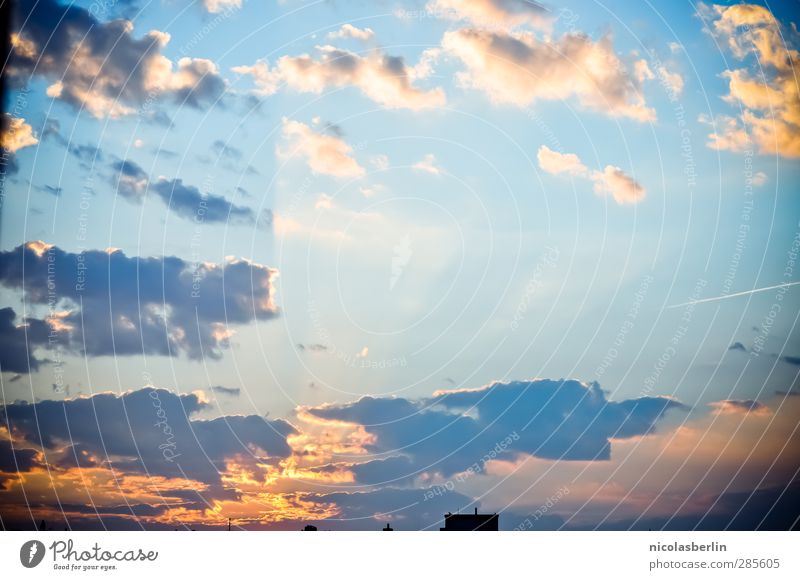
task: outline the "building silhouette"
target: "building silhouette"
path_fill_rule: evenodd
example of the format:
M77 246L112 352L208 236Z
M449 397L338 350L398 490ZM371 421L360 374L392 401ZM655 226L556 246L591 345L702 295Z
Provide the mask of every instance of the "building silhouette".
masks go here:
M387 522L386 527L383 528L382 531L394 531L394 530L390 525L390 523L388 523Z
M444 515L445 526L439 531L499 531L499 516L497 513L491 514L479 514L476 507L474 514L455 514L449 513Z
M302 531L316 531L318 530L317 527L311 524L307 524Z

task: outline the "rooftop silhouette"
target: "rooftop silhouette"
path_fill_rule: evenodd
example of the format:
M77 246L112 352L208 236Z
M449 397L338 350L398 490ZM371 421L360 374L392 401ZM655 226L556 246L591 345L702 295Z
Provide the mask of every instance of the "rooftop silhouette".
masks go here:
M474 514L455 514L449 513L444 515L445 525L440 531L499 531L499 516L497 513L491 514L479 514L476 506Z

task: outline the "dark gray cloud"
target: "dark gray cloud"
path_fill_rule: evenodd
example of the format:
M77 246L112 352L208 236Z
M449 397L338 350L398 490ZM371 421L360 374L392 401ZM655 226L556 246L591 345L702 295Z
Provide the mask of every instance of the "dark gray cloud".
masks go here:
M224 416L209 421L191 418L206 406L195 394L176 394L166 390L149 388L119 394L105 393L62 401L41 401L34 404L11 404L0 408L0 420L9 427L14 440L43 448L47 462L63 467L74 466L106 466L124 473L146 473L168 477L187 477L212 485L219 485L219 470L224 469L225 460L231 458L251 466L290 456L291 450L285 439L296 430L284 420L268 420L259 416ZM0 466L9 464L9 452L0 447Z
M411 483L414 477L414 472L411 460L407 457L403 456L397 456L384 459L378 459L355 465L350 468L359 483L367 485L399 485Z
M788 364L795 366L800 366L800 357L796 356L781 356L780 360Z
M186 184L180 179L169 180L162 178L152 182L144 170L132 160L117 160L110 165L113 173L112 182L118 193L127 199L139 202L149 192L159 197L166 206L178 216L199 223L235 223L258 224L257 214L250 208L233 204L221 196L202 192L196 187Z
M28 317L21 321L17 321L17 315L11 306L0 309L0 372L27 373L38 370L40 365L47 360L38 358L34 355L34 350L42 346L50 346L52 340L54 345L63 343L67 338L64 332L54 329L43 320Z
M97 164L102 162L105 157L101 147L88 143L81 145L72 143L65 138L61 132L61 126L59 120L51 118L47 118L44 122L40 133L42 141L52 141L63 147L73 156L79 161L79 165L85 170L89 170Z
M6 439L0 439L0 472L4 472L9 473L30 471L35 466L40 465L38 458L39 454L36 450L19 446L13 445L11 441Z
M728 350L735 351L747 352L747 348L740 342L736 341L738 342L735 342L729 346Z
M382 398L364 397L353 403L309 408L308 412L320 418L358 424L375 437L375 442L366 447L381 460L390 455L398 455L409 459L405 473L397 472L403 460L397 459L382 464L386 469L384 483L403 475L438 472L445 476L468 470L482 471L487 461L494 459L513 459L522 453L555 460L606 460L610 458L610 438L623 439L652 433L657 422L668 409L684 407L676 401L662 397L646 397L618 402L609 401L597 383L586 385L574 380L542 380L523 382L497 383L478 389L443 392L428 399ZM381 464L373 464L360 468L372 484L381 478L375 472Z
M241 390L240 388L234 387L216 386L212 386L210 391L220 394L229 396L236 397L240 396Z
M174 64L161 53L169 40L169 35L159 31L151 31L138 38L134 36L132 22L121 19L101 21L90 11L74 4L64 5L55 0L19 0L15 5L12 29L17 37L6 72L10 80L18 86L26 85L35 75L51 81L48 93L76 107L82 107L96 117L119 117L139 111L145 117L152 113L153 106L161 99L198 108L214 103L225 91L226 85L213 62L204 59L184 58Z
M723 400L712 403L712 406L725 411L753 412L768 409L768 407L762 403L755 400Z
M275 270L248 260L232 258L221 264L203 263L194 264L177 257L128 257L120 250L73 253L39 242L31 242L0 253L0 287L23 291L30 306L56 305L58 310L44 321L29 317L24 322L30 326L20 328L11 309L0 310L0 339L7 348L2 349L3 370L22 372L37 368L41 361L32 356L31 351L46 342L50 329L57 329L60 343L91 356L110 355L157 354L169 356L185 355L193 359L221 357L236 326L277 316L278 311L272 299Z
M77 145L72 144L67 147L69 152L80 161L83 168L88 168L103 160L103 154L101 149L94 145L89 144Z
M184 182L180 179L169 180L161 179L151 184L150 189L159 196L166 205L179 216L188 219L212 223L239 223L254 224L257 220L256 213L248 207L235 205L221 196L201 193L196 187L182 183Z
M58 197L63 193L63 189L61 187L57 187L48 185L41 186L37 186L36 189L41 192Z
M241 161L243 154L241 150L229 144L227 144L223 141L218 139L213 142L211 146L211 150L216 156L236 162Z
M218 139L213 142L210 149L212 153L221 167L236 174L255 175L260 175L259 171L251 165L243 165L244 154L240 149L230 144ZM211 159L206 156L199 156L198 159L201 163L206 164L211 163Z
M295 346L299 351L320 352L325 352L329 349L325 344L317 343L305 344L299 343Z

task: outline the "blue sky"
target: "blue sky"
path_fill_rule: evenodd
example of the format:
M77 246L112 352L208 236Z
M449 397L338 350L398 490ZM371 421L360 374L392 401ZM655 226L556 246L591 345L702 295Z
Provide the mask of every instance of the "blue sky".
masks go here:
M483 389L502 383L543 390L560 378L600 384L609 401L649 400L664 407L620 441L622 455L633 438L649 441L690 431L725 432L712 417L739 422L742 444L767 453L748 437L750 421L769 420L779 437L794 437L773 426L797 420L797 289L789 287L735 296L731 294L798 281L793 262L799 233L797 39L789 3L733 5L670 3L659 6L585 2L535 4L518 0L388 2L178 2L64 3L18 1L4 125L5 170L0 245L0 292L5 306L2 371L3 402L61 400L154 387L200 400L189 413L197 420L243 415L287 421L325 453L304 464L298 440L266 469L265 482L281 464L277 495L310 485L291 469L340 474L322 485L338 486L367 462L395 454L415 467L410 482L368 488L376 497L439 485L454 473L424 464L366 427L373 418L344 421L355 431L341 436L345 469L314 430L325 409L345 410L362 396L406 402L415 414L425 409L435 392ZM525 446L457 490L465 499L522 516L550 492L507 493L533 478L523 458L555 460ZM556 489L570 479L576 497L595 498L572 471L576 460L566 455L542 476ZM63 265L50 308L46 291L48 256L57 250ZM93 266L86 291L72 291L83 254ZM786 473L771 476L769 490L787 484L795 456L780 458ZM633 517L641 503L614 496L619 508L619 521ZM754 478L733 491L711 482L708 493L764 491ZM656 494L657 515L688 510ZM486 428L481 410L445 408L444 415L473 417ZM457 451L458 432L437 444L443 456ZM325 500L341 516L354 508L340 498ZM8 420L7 439L25 438ZM587 527L601 518L584 507ZM26 441L46 457L47 443ZM265 526L279 521L247 512ZM655 471L668 469L651 456Z

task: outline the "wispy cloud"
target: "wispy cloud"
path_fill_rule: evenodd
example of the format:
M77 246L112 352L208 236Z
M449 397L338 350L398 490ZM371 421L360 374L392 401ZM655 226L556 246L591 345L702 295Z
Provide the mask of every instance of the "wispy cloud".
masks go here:
M537 158L541 169L554 175L560 175L565 174L589 180L594 183L594 191L601 195L610 195L619 204L634 204L644 200L647 191L638 182L628 175L619 167L608 165L601 171L589 171L577 155L556 152L543 145L538 149Z

